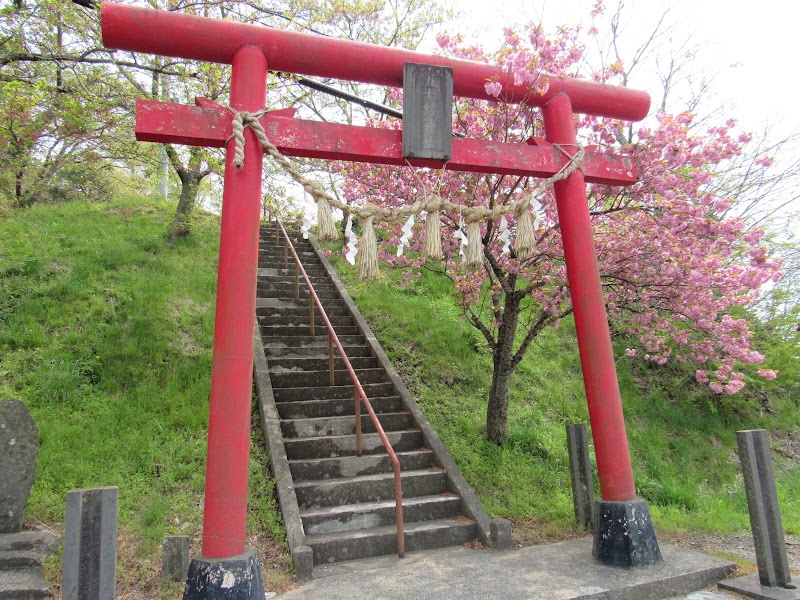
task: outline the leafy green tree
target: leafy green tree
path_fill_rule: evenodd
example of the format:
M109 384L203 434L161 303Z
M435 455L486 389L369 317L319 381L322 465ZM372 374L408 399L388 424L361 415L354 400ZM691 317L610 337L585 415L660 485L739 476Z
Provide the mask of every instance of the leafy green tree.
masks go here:
M90 49L80 38L82 21L72 7L46 0L30 5L20 2L2 10L0 25L0 177L3 195L19 208L43 199L69 198L76 193L96 192L110 163L105 157L104 136L125 117L118 109L119 86L108 77L104 64L88 55L82 63L70 59L80 53L90 53Z

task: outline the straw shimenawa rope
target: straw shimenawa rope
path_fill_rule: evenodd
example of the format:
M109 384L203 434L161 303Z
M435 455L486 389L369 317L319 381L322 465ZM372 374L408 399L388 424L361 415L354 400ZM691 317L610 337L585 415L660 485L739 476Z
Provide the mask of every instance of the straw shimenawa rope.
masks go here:
M319 184L308 179L288 160L268 138L259 118L267 112L266 108L253 113L229 109L233 115L232 136L235 142L233 165L238 169L244 166L244 129L248 127L253 131L265 151L318 203L318 234L321 239L331 241L339 237L331 213L331 207L339 208L345 214L353 215L366 222L359 255L359 272L363 279L373 279L377 274L377 247L373 226L374 219L384 222L404 221L423 210L427 212L424 252L426 256L438 260L442 257L439 215L441 211L458 212L466 218L468 245L466 252L466 263L469 268L479 268L483 263L480 239L480 223L513 213L517 219L517 235L515 251L520 261L530 257L535 241L530 209L530 203L535 194L540 193L548 186L569 176L580 168L586 150L578 144L574 156L560 145L552 144L570 160L554 175L542 181L520 200L493 208L469 207L453 203L434 194L428 195L404 207L386 208L370 204L360 207L346 204L324 191Z

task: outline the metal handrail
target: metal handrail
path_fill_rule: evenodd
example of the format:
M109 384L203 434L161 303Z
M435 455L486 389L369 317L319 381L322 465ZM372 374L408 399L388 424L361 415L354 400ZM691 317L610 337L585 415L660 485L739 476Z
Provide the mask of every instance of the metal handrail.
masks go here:
M279 218L275 216L279 230L276 227L276 245L279 241L279 231L284 235L284 269L288 269L288 253L290 249L295 261L295 300L299 302L299 281L301 273L307 285L309 294L310 322L311 337L315 337L314 306L317 306L328 331L329 382L334 386L334 362L333 347L334 343L353 382L354 388L356 447L357 456L362 456L361 424L361 404L363 403L382 442L393 465L394 477L394 492L396 505L397 547L398 557L403 558L405 553L400 463L352 366L317 295L288 235Z

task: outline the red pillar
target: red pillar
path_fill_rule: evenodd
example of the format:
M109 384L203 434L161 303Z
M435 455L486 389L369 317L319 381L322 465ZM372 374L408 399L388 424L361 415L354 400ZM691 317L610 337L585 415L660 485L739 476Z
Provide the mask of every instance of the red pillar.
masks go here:
M261 195L262 162L263 150L252 131L247 129L245 133L245 165L240 171L233 166L234 148L232 139L227 146L223 197L211 387L202 553L205 558L225 558L239 555L245 552L253 356ZM244 46L236 52L232 62L231 105L234 109L254 112L264 107L266 92L267 62L261 50L252 46Z
M603 500L624 501L635 499L636 495L615 364L596 255L583 173L577 169L572 175L554 185L562 239L573 306L585 388ZM543 108L544 121L547 141L563 145L568 152L575 154L577 140L571 101L566 94L554 96Z

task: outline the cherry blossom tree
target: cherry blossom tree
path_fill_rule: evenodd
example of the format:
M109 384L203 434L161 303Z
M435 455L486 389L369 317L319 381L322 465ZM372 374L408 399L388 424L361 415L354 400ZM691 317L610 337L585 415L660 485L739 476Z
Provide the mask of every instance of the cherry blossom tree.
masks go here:
M764 361L751 344L750 327L739 308L755 302L763 285L780 278L780 262L770 257L762 241L763 231L749 226L728 210L734 201L715 180L726 164L740 155L751 137L737 130L734 121L700 129L693 125L693 114L660 112L637 130L625 122L589 116L575 117L581 143L633 156L640 181L629 188L589 185L588 192L599 264L610 320L639 342L625 354L664 365L669 359L692 364L698 381L718 394L735 394L745 385L741 365ZM539 181L528 178L349 164L340 167L344 178L343 192L349 202L372 203L386 208L403 206L432 191L462 206L492 208L517 202L526 194L533 194L534 249L524 260L515 251L515 216L481 222L482 268L468 271L461 256L462 215L455 211L441 213L444 259L440 262L423 257L423 228L415 228L402 256L396 256L403 223L383 223L386 234L378 255L391 265L404 267L406 282L418 276L423 265L453 280L464 318L482 333L493 359L493 379L488 398L487 438L499 444L507 437L508 393L511 375L538 334L572 312L553 189L540 189ZM576 76L585 68L581 30L562 28L549 37L540 26L522 31L506 30L503 48L492 54L464 43L459 37L441 36L438 41L444 55L503 65L508 82L526 82L544 91L548 74ZM502 102L505 81L486 81L487 101L455 98L454 132L470 137L524 143L532 137L545 137L540 110ZM593 76L595 80L620 85L624 69L618 60ZM769 380L778 374L765 367L758 373ZM757 171L769 168L768 158L753 166ZM373 122L378 127L399 127L397 122ZM401 103L399 91L392 98Z

